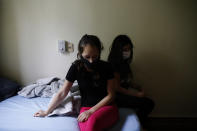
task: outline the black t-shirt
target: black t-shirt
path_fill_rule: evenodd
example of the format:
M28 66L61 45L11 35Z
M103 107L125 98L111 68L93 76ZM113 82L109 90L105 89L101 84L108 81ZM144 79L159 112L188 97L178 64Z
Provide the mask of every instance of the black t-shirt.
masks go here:
M111 64L114 72L116 72L120 74L120 86L127 89L132 86L131 84L131 80L133 76L132 77L132 73L129 63L126 61L124 61L121 63L110 61Z
M79 88L81 95L82 100L81 101L81 106L86 107L91 107L95 105L106 96L107 96L107 81L113 78L114 78L113 70L111 66L108 62L106 62L99 60L96 67L93 72L88 72L84 66L80 66L82 62L79 60L72 64L66 76L66 80L73 82L76 80L78 81Z

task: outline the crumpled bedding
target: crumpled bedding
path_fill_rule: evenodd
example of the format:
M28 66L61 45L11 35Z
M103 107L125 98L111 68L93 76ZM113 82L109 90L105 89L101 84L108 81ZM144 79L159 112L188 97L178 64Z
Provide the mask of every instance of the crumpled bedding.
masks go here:
M26 86L22 88L22 90L18 92L18 95L22 96L26 98L42 97L51 98L50 102L48 103L50 104L51 101L58 91L63 85L65 80L64 79L60 79L56 77L47 77L49 78L45 78L39 79L34 83ZM57 106L53 112L48 115L48 116L59 115L66 115L68 116L75 115L79 114L81 101L80 90L79 92L78 83L76 82L74 82L67 96L62 102L59 106Z

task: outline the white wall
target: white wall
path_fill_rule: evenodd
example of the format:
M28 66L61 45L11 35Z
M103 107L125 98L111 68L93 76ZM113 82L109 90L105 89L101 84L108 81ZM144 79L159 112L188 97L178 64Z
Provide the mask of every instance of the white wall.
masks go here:
M148 96L155 100L156 104L156 108L151 115L159 117L197 117L197 106L195 101L197 89L196 74L196 69L197 65L196 58L196 21L196 2L191 0L174 1L170 0L0 0L0 67L1 75L15 80L24 85L29 84L42 77L55 76L64 78L71 63L76 58L78 41L84 33L97 35L103 43L105 48L102 54L102 59L106 60L109 51L109 47L113 39L119 34L128 34L132 39L135 46L134 52L135 57L132 66L137 80L145 89ZM74 53L62 55L57 50L57 40L67 40L74 43L75 50Z

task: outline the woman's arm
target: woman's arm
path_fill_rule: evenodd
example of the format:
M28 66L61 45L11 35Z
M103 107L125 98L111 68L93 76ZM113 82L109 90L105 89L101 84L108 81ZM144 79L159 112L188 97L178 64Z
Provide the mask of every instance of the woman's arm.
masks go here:
M108 80L107 87L107 89L108 95L105 97L98 103L89 110L93 113L101 107L109 104L114 100L115 94L114 79L110 79L112 80Z
M104 97L101 101L94 106L88 110L82 113L78 116L78 120L79 122L83 122L87 120L91 114L92 114L96 111L103 106L110 104L114 99L115 95L115 92L114 79L110 79L112 80L108 80L107 85L107 89L108 95Z
M52 101L47 110L45 111L41 110L35 113L34 116L37 117L42 117L46 116L52 112L63 100L67 95L69 91L72 86L73 83L66 80L65 81L63 87L61 88L60 89L53 99L52 100Z

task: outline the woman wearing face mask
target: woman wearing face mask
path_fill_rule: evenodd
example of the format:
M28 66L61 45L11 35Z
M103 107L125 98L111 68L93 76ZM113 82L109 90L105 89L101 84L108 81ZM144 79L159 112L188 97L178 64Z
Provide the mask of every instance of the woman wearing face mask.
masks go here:
M130 65L132 61L133 55L133 46L132 42L128 36L124 35L118 35L114 40L112 44L110 53L108 57L108 61L112 64L114 71L117 88L116 100L118 107L126 107L134 109L136 109L136 112L140 120L143 127L146 128L146 122L148 114L152 111L154 106L154 102L150 99L146 97L145 98L144 91L141 87L134 83L131 68L130 70Z
M71 66L66 76L66 80L63 87L59 91L52 101L52 102L47 111L38 111L34 116L46 116L56 108L62 101L67 95L74 81L77 80L79 85L79 89L81 94L81 106L80 113L78 117L79 126L81 131L101 131L110 127L117 121L118 117L118 110L116 106L113 101L115 93L114 88L114 76L113 71L109 63L101 60L100 59L101 48L102 49L100 40L96 36L90 35L84 35L79 42L78 49L78 58Z

